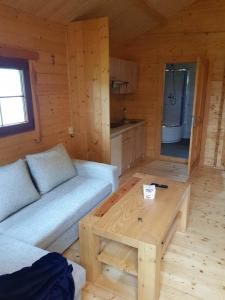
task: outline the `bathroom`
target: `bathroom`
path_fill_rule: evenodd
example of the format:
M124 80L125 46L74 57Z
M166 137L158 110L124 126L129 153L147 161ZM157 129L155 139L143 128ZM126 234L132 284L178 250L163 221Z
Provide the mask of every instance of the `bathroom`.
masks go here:
M182 160L188 160L189 154L189 148L191 135L192 123L193 102L194 98L196 69L196 63L180 63L178 64L169 64L165 65L165 74L164 97L162 115L161 153L162 156L178 158Z

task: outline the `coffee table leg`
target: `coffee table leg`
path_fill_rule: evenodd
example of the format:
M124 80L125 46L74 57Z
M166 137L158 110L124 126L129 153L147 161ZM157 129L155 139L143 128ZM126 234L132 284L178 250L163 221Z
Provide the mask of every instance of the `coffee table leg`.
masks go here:
M102 270L101 263L99 263L97 259L97 255L99 254L100 248L100 241L99 237L94 234L93 233L92 228L92 224L83 223L81 222L79 226L80 244L80 261L81 265L85 268L86 272L87 280L91 282L94 282L100 274Z
M144 243L140 243L138 250L138 300L158 300L160 295L160 277L161 257L161 247L153 245Z

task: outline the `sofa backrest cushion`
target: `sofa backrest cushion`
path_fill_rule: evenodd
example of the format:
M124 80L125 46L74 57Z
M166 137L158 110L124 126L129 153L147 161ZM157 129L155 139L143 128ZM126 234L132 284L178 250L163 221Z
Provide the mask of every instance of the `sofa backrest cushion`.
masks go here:
M31 155L27 155L26 158L29 167L33 178L40 193L43 194L48 192L57 186L71 178L77 175L76 170L66 150L62 144L60 144L55 147L47 151Z
M0 167L0 222L9 216L25 206L39 199L40 196L35 187L31 179L26 163L22 160L15 161L17 162Z

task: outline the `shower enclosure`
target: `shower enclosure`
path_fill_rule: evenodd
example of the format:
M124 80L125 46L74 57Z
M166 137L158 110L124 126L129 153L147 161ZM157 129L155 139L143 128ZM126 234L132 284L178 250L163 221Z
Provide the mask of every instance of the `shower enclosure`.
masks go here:
M194 94L195 72L195 64L167 64L165 68L165 77L164 94L161 139L162 146L161 147L161 154L164 155L186 158L188 157L189 141L191 132L192 112L192 107ZM185 151L176 151L180 147Z

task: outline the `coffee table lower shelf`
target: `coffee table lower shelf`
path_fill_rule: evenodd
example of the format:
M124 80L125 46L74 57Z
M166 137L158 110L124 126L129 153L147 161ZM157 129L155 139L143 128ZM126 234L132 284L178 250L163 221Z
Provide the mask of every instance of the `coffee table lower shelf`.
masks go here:
M133 300L137 299L137 284L138 286L137 277L135 276L130 275L127 273L119 270L115 268L108 265L103 265L102 273L98 276L95 282L96 285L110 292L114 291L113 292L113 293L125 299L129 300Z
M109 241L104 247L100 254L97 257L98 261L100 262L116 268L129 274L137 277L138 273L138 254L137 249L114 241Z

